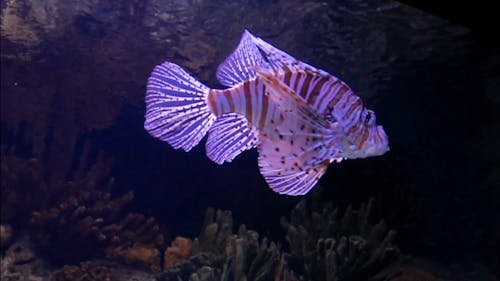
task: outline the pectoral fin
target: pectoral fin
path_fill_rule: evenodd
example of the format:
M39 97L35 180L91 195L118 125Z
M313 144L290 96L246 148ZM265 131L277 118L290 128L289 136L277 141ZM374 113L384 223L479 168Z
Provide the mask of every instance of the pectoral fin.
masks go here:
M266 181L273 190L278 193L296 196L297 195L303 195L310 191L325 172L330 162L325 161L316 166L299 170L287 170L271 166L263 157L259 157L259 164L260 170Z

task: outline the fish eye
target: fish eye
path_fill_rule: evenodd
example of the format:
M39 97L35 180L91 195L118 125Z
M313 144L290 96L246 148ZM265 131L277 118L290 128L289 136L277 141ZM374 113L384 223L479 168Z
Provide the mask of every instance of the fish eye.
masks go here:
M371 113L367 111L365 115L365 122L369 122L371 118Z

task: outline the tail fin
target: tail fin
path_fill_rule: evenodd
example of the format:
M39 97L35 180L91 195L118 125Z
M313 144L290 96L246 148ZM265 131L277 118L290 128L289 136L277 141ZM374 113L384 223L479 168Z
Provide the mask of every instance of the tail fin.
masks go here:
M188 151L198 144L215 121L216 117L210 110L207 103L207 97L210 89L185 72L182 68L175 64L168 62L163 63L163 64L156 66L148 80L145 100L146 104L146 110L144 128L153 136L167 142L175 148L181 148Z

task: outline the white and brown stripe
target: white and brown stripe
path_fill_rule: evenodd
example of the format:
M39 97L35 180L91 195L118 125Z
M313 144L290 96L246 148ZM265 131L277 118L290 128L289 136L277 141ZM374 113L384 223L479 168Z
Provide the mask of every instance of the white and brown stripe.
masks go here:
M315 110L319 113L325 115L330 115L342 125L346 134L351 140L355 144L361 147L368 137L368 130L364 125L361 116L363 109L363 104L361 99L352 92L352 91L345 83L333 76L327 75L312 71L305 71L303 72L286 72L279 77L285 84L290 85L291 89L303 98Z
M216 117L226 113L238 113L244 115L251 125L255 126L257 129L261 129L271 122L272 122L270 118L276 111L274 104L270 103L268 98L264 95L265 91L265 85L259 78L247 81L246 81L232 88L224 90L211 90L208 96L208 102Z
M366 129L362 122L361 114L363 111L363 105L361 99L353 94L352 90L343 82L335 77L308 70L309 71L294 72L288 71L277 73L277 78L286 84L296 93L300 96L315 110L322 115L330 115L342 125L347 136L356 144L362 145L366 140L368 134ZM208 100L210 107L216 116L231 112L243 114L249 122L257 128L261 129L268 125L272 125L274 116L276 116L276 107L265 94L265 85L259 77L242 83L232 88L224 90L211 90L208 96Z

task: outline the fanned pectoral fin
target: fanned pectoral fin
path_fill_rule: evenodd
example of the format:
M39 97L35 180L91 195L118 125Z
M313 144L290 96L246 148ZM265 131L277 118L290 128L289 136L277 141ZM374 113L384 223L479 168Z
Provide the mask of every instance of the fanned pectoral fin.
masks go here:
M325 162L314 167L303 169L289 170L282 167L271 166L263 157L259 157L259 164L260 170L266 181L273 190L278 193L283 194L296 196L297 195L303 195L310 191L325 172L329 163Z
M213 161L219 164L226 162L230 162L243 151L253 148L257 142L257 130L254 128L249 126L248 122L244 116L234 113L229 113L218 117L210 129L206 145L207 156Z

